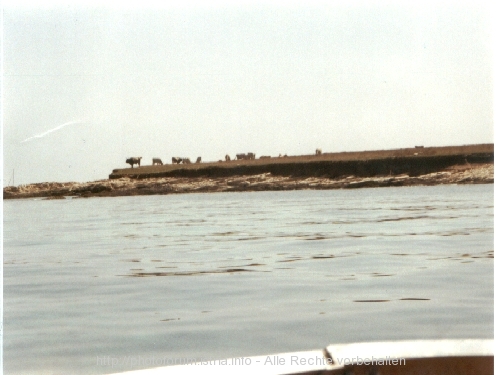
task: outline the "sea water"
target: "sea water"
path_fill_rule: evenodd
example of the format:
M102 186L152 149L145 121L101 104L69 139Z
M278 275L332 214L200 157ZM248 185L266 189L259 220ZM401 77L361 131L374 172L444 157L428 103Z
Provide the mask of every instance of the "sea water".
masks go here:
M186 360L208 360L323 348L330 344L387 340L462 338L493 338L493 185L433 186L346 190L224 193L53 200L4 200L4 371L8 374L44 373L102 374L181 363Z

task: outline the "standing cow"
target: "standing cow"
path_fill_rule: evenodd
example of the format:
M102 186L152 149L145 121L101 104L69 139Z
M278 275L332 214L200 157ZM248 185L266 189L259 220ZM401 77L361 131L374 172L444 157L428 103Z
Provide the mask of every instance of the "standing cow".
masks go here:
M178 157L172 157L172 164L180 164L182 162L182 158Z
M243 153L239 154L236 155L236 159L239 160L254 160L255 158L255 154L250 152L246 154Z
M152 165L163 165L162 160L159 158L153 158L152 161Z
M231 160L230 156L226 154L225 159L226 162L232 161Z
M201 156L196 159L196 163L201 163L201 158L202 160Z
M140 164L142 157L131 157L126 159L126 163L131 165L132 169L134 165L134 164L138 164L138 167L140 167Z
M318 148L315 152L316 156L322 155L322 150Z

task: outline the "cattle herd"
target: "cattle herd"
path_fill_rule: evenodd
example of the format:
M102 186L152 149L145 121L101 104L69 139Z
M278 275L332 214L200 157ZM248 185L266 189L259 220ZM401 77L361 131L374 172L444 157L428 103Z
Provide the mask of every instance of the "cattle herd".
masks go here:
M256 157L255 153L248 152L250 153L242 153L236 154L235 160L255 160ZM131 157L126 159L126 163L130 165L132 169L136 163L140 168L142 157ZM190 158L176 157L172 157L172 164L191 164ZM152 160L152 165L163 165L161 158L154 157ZM323 155L321 149L316 149L315 156ZM229 155L225 155L225 161L228 162L232 160ZM262 156L258 159L270 159L272 156ZM195 164L196 163L201 163L201 157L197 157ZM287 157L287 154L283 155L279 154L279 157ZM223 162L220 159L219 162Z

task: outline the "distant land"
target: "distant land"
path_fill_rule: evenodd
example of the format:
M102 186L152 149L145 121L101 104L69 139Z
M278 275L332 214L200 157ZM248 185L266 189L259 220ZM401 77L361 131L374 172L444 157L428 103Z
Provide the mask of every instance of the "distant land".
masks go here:
M149 160L141 160L142 167L116 169L109 175L110 179L125 177L141 178L160 177L198 177L202 176L211 177L222 177L238 175L248 175L266 173L284 176L288 175L301 176L322 176L333 178L348 174L363 177L379 175L407 173L415 175L433 171L456 164L484 162L493 162L494 144L481 144L475 145L402 149L358 152L324 153L320 155L309 155L278 157L250 160L236 160L206 163L151 165L145 165Z
M494 144L474 145L435 147L421 147L375 151L328 153L309 155L257 158L253 160L237 160L183 164L145 165L149 161L141 159L141 167L114 169L108 179L84 183L69 182L65 183L52 182L23 185L16 187L4 187L4 199L43 197L51 199L60 199L66 197L118 196L213 192L284 190L327 189L424 185L494 183Z

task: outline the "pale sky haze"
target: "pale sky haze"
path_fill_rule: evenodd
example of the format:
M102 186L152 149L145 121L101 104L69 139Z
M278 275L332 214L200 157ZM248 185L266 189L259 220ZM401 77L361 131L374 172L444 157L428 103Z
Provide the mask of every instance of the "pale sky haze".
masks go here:
M257 156L285 154L291 155L312 154L317 147L329 152L400 148L418 145L435 146L493 143L493 56L490 8L482 2L411 5L407 2L376 3L364 2L297 3L293 5L261 2L232 3L228 1L204 6L188 2L180 5L104 7L95 5L3 5L3 107L4 187L8 184L15 170L15 185L49 181L88 181L106 178L113 169L130 167L124 161L129 156L143 156L143 164L151 164L151 157L160 157L166 163L176 156L215 161L240 152L255 152Z

